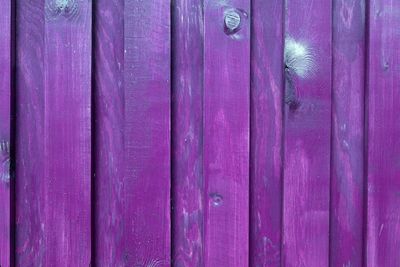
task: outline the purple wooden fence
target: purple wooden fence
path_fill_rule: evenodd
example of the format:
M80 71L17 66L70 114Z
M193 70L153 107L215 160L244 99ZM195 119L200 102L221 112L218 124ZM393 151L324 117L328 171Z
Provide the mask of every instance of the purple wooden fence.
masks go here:
M400 261L400 2L393 0L170 0L0 0L0 67L2 71L0 78L0 266L136 266L295 267L399 267Z

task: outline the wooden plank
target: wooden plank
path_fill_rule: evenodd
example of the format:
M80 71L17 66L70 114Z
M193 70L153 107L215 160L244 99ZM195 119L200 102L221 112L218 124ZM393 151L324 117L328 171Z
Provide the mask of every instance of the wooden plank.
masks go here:
M10 204L11 198L10 191L10 143L11 111L11 82L12 78L11 69L11 18L12 12L11 5L11 1L7 0L1 0L0 4L2 7L0 18L0 52L0 68L2 71L0 78L0 158L0 209L1 213L0 220L0 266L10 266L10 257L11 253L10 246L11 242L10 215L11 208Z
M123 170L124 148L123 136L124 120L124 95L123 78L124 42L124 5L122 0L99 0L94 3L94 29L95 33L94 50L94 75L95 79L94 96L95 121L94 130L94 146L93 159L95 171L95 208L94 212L95 230L95 244L94 255L96 266L126 266L123 254L126 246L124 242L124 215L123 210L124 196L121 192L121 187L124 183Z
M248 266L249 218L249 141L250 65L250 22L249 18L250 0L233 0L228 2L224 1L205 1L204 20L205 29L204 82L204 173L206 197L205 202L205 266Z
M127 266L168 266L170 262L170 148L170 2L163 0L150 1L140 0L125 1L124 53L124 155L124 179L121 190L124 196L123 209L123 237L125 246L123 253Z
M284 118L285 135L284 162L283 247L283 266L301 266L316 267L329 265L329 212L330 178L331 92L331 1L327 0L318 1L306 0L288 0L286 8L286 42L285 46L286 80L285 98L286 104Z
M400 119L399 115L400 109L400 30L400 1L372 0L369 7L369 53L368 64L369 68L368 79L368 142L367 153L368 165L367 170L368 178L367 237L366 266L400 266L400 215L399 211L400 201L399 195L400 189L400 164L399 160L400 146Z
M44 219L43 225L45 254L43 265L48 266L89 266L91 259L91 34L92 14L91 1L68 1L46 0L45 4L44 59L44 164L44 177L41 182Z
M330 266L348 266L361 267L363 258L363 209L364 167L363 161L364 147L364 93L365 15L365 0L349 0L347 1L334 1L333 12L333 89L332 128L331 210L330 233L331 238L330 253Z
M16 2L16 54L16 134L15 138L16 146L16 176L15 187L16 215L15 266L41 266L44 262L45 242L44 227L45 217L43 211L44 204L43 197L44 161L44 75L43 71L44 37L44 0L34 1L23 0Z
M173 50L172 109L172 206L172 250L173 262L175 266L203 266L204 258L203 251L204 245L203 226L204 212L203 208L204 194L202 143L203 123L203 41L203 6L201 0L176 0L172 6L173 22L172 28Z
M284 1L275 1L253 0L252 5L252 16L253 20L252 29L251 81L251 142L250 171L251 175L250 234L250 266L281 266L281 229L282 207L282 118L283 109L282 105L284 82L283 67L283 23Z

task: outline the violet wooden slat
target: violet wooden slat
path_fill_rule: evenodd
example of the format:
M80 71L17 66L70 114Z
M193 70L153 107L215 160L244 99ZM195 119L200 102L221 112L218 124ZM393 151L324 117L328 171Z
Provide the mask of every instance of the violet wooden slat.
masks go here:
M235 0L233 1L205 1L204 12L205 17L204 74L204 146L205 210L205 266L248 266L249 204L249 138L250 66L250 0ZM228 16L226 20L230 30L224 24L224 15ZM236 28L240 18L240 25Z
M172 249L173 262L175 266L203 266L204 259L203 254L204 243L203 236L203 200L204 194L202 145L203 121L202 105L203 89L203 6L201 0L178 0L174 2L172 13L173 17L172 34L173 51L172 116L172 178L173 186L172 205L173 209L172 236Z
M400 266L400 214L399 210L400 204L400 163L399 159L400 151L400 67L400 1L372 0L369 7L369 22L368 95L367 107L368 111L368 140L367 151L368 167L367 171L368 177L368 200L366 261L365 266L371 267L380 266Z
M16 160L15 201L16 213L15 260L16 266L40 266L44 264L44 255L45 251L44 242L44 224L45 220L43 195L44 180L44 80L43 65L44 43L44 0L38 1L21 0L16 2L16 100Z
M0 22L0 68L1 72L0 79L0 213L0 266L10 266L10 244L11 239L10 230L10 191L10 135L11 115L10 111L11 95L11 13L11 0L1 0L0 3L1 7Z
M41 180L43 208L44 220L43 224L44 242L40 245L45 247L43 266L89 266L91 259L91 93L91 31L92 15L91 1L68 1L46 0L45 5L44 60L44 161L44 176Z
M251 154L250 158L251 170L251 196L250 212L251 216L250 227L250 266L280 266L281 260L281 244L282 190L282 108L284 83L283 76L283 15L284 1L275 1L253 0L252 5L252 16L253 20L252 29L251 82Z
M363 184L364 177L363 173L364 133L364 78L365 28L365 0L349 0L345 1L335 0L333 8L333 90L333 113L331 179L331 210L330 233L331 238L330 253L330 266L334 267L351 266L362 267L363 251Z
M121 193L124 197L123 206L123 254L127 266L169 266L170 262L170 135L170 1L160 0L153 1L137 0L125 1L124 20L124 108L124 179L121 185Z
M95 33L94 48L94 74L95 78L94 91L95 123L94 127L95 143L93 155L95 174L95 210L93 211L95 223L95 233L94 237L95 243L95 258L96 266L125 266L123 254L125 249L123 220L124 216L123 210L124 196L121 191L124 182L123 171L124 147L123 136L124 104L123 71L124 49L124 17L123 0L99 0L94 3L94 29ZM124 205L134 205L128 203Z
M286 10L286 44L287 52L292 54L296 58L307 60L290 62L289 66L295 69L286 71L286 102L284 124L285 129L284 168L283 240L283 266L303 266L312 267L329 266L329 211L330 177L331 94L331 1L327 0L316 1L308 0L288 0Z

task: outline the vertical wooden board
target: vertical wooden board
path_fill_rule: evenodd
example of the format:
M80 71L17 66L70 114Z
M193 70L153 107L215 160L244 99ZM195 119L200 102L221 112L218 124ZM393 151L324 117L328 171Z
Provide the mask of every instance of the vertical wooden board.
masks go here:
M172 46L173 55L172 62L172 102L172 194L172 250L173 262L175 266L203 266L204 259L203 255L204 241L203 236L203 198L204 194L202 145L203 121L202 107L203 87L203 4L201 0L178 0L173 3Z
M283 48L283 23L284 1L275 1L253 0L252 5L252 33L251 38L252 42L251 67L251 144L250 169L251 173L250 234L250 266L280 266L281 260L281 229L282 207L282 134L282 108L284 83Z
M15 261L15 266L41 266L44 262L44 238L44 215L43 210L44 206L43 195L44 163L44 82L43 64L44 44L44 0L38 1L21 0L16 2L16 58L16 95L15 99L16 105L16 126L15 139L16 147L15 162L16 166L15 197L16 204Z
M361 267L363 256L363 189L364 171L363 167L364 141L364 78L365 28L365 0L335 0L333 8L333 91L332 138L331 215L330 234L331 238L330 253L330 266L336 267L348 266Z
M170 2L163 0L150 1L140 0L125 1L124 45L125 49L124 60L124 103L125 107L124 114L124 159L125 169L122 190L124 197L123 207L124 233L124 257L128 266L145 265L170 266L170 125Z
M286 105L284 119L285 134L284 141L284 193L283 216L283 266L299 266L316 267L329 265L329 212L330 178L331 93L331 1L326 0L320 1L288 0L286 8L286 30L285 49L286 79L285 97Z
M0 220L0 266L10 266L10 233L11 235L10 226L10 170L10 135L11 115L10 111L11 95L11 1L7 0L1 0L0 3L2 7L0 17L0 68L2 72L0 79L0 162L0 209L1 213Z
M93 125L94 145L92 154L95 172L95 190L93 218L95 224L94 241L94 257L96 266L125 266L125 261L123 255L125 245L124 241L123 210L124 196L121 191L122 186L124 182L123 171L124 145L123 141L124 115L123 67L124 53L124 2L120 0L99 0L94 3L94 29L95 33L94 48L94 72L95 82L93 91L95 124Z
M79 0L60 1L56 0L46 0L45 4L44 61L44 99L45 103L44 116L44 179L42 179L43 195L42 195L44 219L43 225L44 241L41 245L45 247L44 266L89 266L91 258L91 92L91 34L92 14L91 1Z
M205 266L248 266L249 218L249 141L250 65L250 1L246 0L220 1L213 1L207 0L205 4L204 88L204 160L205 198Z
M367 237L366 266L400 266L400 215L399 211L400 201L400 119L399 115L400 107L400 1L372 0L369 7L369 53L368 64L369 68L368 79L368 146L367 150L368 164L368 193Z

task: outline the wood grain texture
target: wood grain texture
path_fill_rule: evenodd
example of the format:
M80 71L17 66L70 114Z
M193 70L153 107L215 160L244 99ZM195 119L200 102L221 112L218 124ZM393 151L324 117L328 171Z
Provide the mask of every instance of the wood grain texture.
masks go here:
M371 0L369 8L369 52L368 65L369 69L368 78L368 146L367 150L368 164L368 196L367 235L366 266L400 266L400 215L399 211L400 201L400 119L399 115L400 107L400 12L400 2L389 0Z
M123 208L123 240L124 244L123 253L127 266L169 266L171 249L170 220L170 75L170 1L160 0L153 1L137 0L125 1L124 18L124 125L124 177L121 190L124 197Z
M44 222L45 224L44 202L42 198L44 194L44 106L44 23L45 19L44 10L44 0L38 1L21 0L16 2L16 120L16 158L15 205L16 209L15 266L40 266L44 264L45 247L41 244L45 244Z
M331 190L330 257L330 266L335 267L350 266L361 267L363 259L363 222L364 154L364 99L365 27L365 0L335 0L333 4L333 94L332 134Z
M304 72L293 78L296 105L286 105L284 117L285 136L284 141L284 194L283 217L283 266L298 266L317 267L329 265L329 206L330 184L331 102L331 21L332 6L329 0L318 1L306 0L288 0L286 8L286 41L292 39L307 47L313 61L312 68L308 75L304 76ZM290 83L286 82L286 97L288 97Z
M92 41L91 36L92 14L91 1L83 0L69 1L47 0L45 1L44 60L44 176L41 180L43 208L44 220L42 227L44 232L44 266L89 266L91 259L91 49Z
M204 172L206 197L205 202L205 266L248 266L249 201L249 147L250 77L250 1L246 0L220 1L208 1L204 3L205 12L204 79ZM224 25L225 14L234 18L240 16L241 23L238 31L229 32Z
M281 266L281 234L282 198L282 125L284 77L283 54L283 24L284 2L277 0L273 1L256 0L252 1L252 27L251 84L251 142L250 171L251 175L250 234L250 266Z
M123 84L124 38L124 6L122 0L98 0L94 5L94 29L95 33L94 50L94 75L95 79L94 90L94 105L95 111L94 138L95 144L93 158L95 173L95 195L94 199L95 203L94 217L95 225L95 258L96 266L126 266L123 254L127 245L124 242L124 195L122 191L124 180L124 131L124 90Z
M172 44L173 57L172 66L173 73L172 88L172 178L173 185L172 190L172 209L173 213L172 230L172 253L174 266L204 266L204 239L203 232L204 207L203 154L203 85L203 6L201 0L176 0L173 5Z
M0 79L0 163L0 209L1 213L0 218L0 266L10 266L10 246L11 242L10 219L11 209L10 202L11 198L10 191L10 138L11 133L10 129L11 125L11 83L12 79L11 64L12 57L11 50L11 28L12 14L11 1L7 0L1 0L0 4L2 8L0 16L0 68L2 72Z

